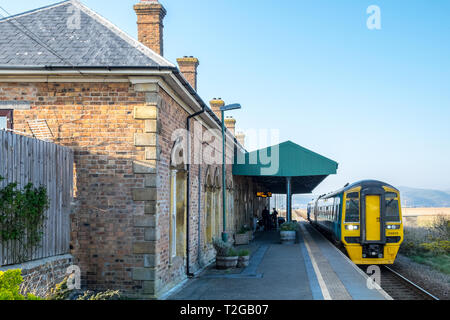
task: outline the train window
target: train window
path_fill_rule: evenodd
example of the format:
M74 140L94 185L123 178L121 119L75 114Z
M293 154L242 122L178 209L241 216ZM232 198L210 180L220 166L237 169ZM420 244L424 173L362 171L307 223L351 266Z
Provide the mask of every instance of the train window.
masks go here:
M349 221L350 223L359 222L359 193L355 192L356 193L351 193L347 195L346 208L346 215L345 220L348 224Z
M386 201L386 221L389 222L400 222L400 214L398 197L396 193L386 193L385 197Z

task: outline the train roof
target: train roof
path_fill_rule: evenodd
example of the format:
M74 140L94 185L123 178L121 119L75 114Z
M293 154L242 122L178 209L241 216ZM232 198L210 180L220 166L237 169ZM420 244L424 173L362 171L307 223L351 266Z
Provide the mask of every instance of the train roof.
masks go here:
M375 180L362 180L346 186L334 192L324 195L318 198L328 198L349 190L360 186L363 188L371 187L384 186L394 189L397 191L399 191L397 188L387 183L381 181Z

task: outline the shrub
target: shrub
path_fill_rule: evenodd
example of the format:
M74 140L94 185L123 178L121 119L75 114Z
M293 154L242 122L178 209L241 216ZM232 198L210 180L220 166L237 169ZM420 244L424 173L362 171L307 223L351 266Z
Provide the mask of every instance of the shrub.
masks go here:
M76 300L80 300L101 301L108 300L121 300L121 296L118 290L116 291L111 290L107 290L107 291L96 293L89 291L87 291Z
M17 183L11 183L0 190L0 241L12 241L16 243L11 253L16 261L23 262L27 260L32 249L39 245L43 234L42 228L46 218L45 213L49 206L49 201L47 195L47 190L43 187L35 188L31 183L26 185L23 190L20 190ZM0 181L5 179L0 175Z
M283 224L280 229L282 231L297 231L299 227L298 223L296 222L287 222Z
M69 277L65 277L63 281L55 286L55 287L51 289L50 293L47 298L49 300L65 300L69 299L69 297L73 292L72 290L68 289L67 282Z
M240 252L239 250L238 256L241 257L245 257L250 255L250 251L248 250L241 250Z
M238 256L238 252L235 249L231 248L228 250L227 257L236 257Z
M222 240L217 238L214 238L213 241L213 245L216 252L217 256L221 257L225 257L228 256L228 253L231 247L230 244L226 243Z
M87 291L83 292L78 290L69 290L67 284L69 277L66 277L62 282L58 284L51 290L51 294L46 298L49 300L121 300L122 298L119 291L108 290L103 292L97 292Z
M450 239L450 217L447 215L438 215L434 220L432 224L432 227L434 231L435 235L435 237L442 239Z
M20 294L20 286L23 281L21 274L21 270L9 270L5 272L0 272L0 300L40 300L40 298L30 294L24 295Z
M419 246L425 251L435 256L439 255L450 254L450 241L446 240L441 240L443 241L435 241L427 243L423 243Z
M450 242L448 239L450 238L450 232L449 228L450 220L449 216L441 215L435 218L430 227L405 226L405 238L403 243L400 248L400 252L408 256L435 256L449 254Z
M245 225L243 226L242 226L238 233L238 234L242 235L240 234L245 234L250 231L251 231L253 230L246 225Z

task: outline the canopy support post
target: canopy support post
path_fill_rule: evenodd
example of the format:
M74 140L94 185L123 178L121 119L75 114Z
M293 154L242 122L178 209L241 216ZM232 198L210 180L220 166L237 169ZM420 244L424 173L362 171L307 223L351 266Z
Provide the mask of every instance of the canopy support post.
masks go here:
M292 177L286 177L287 187L287 201L286 205L287 215L287 221L290 222L292 221Z

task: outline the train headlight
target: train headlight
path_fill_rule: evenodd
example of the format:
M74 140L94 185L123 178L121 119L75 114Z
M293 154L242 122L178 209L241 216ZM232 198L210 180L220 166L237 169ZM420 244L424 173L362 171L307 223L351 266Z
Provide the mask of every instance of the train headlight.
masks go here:
M359 226L357 225L347 225L345 226L346 230L352 231L359 230Z
M400 229L400 225L387 225L387 229L392 230L398 230Z

